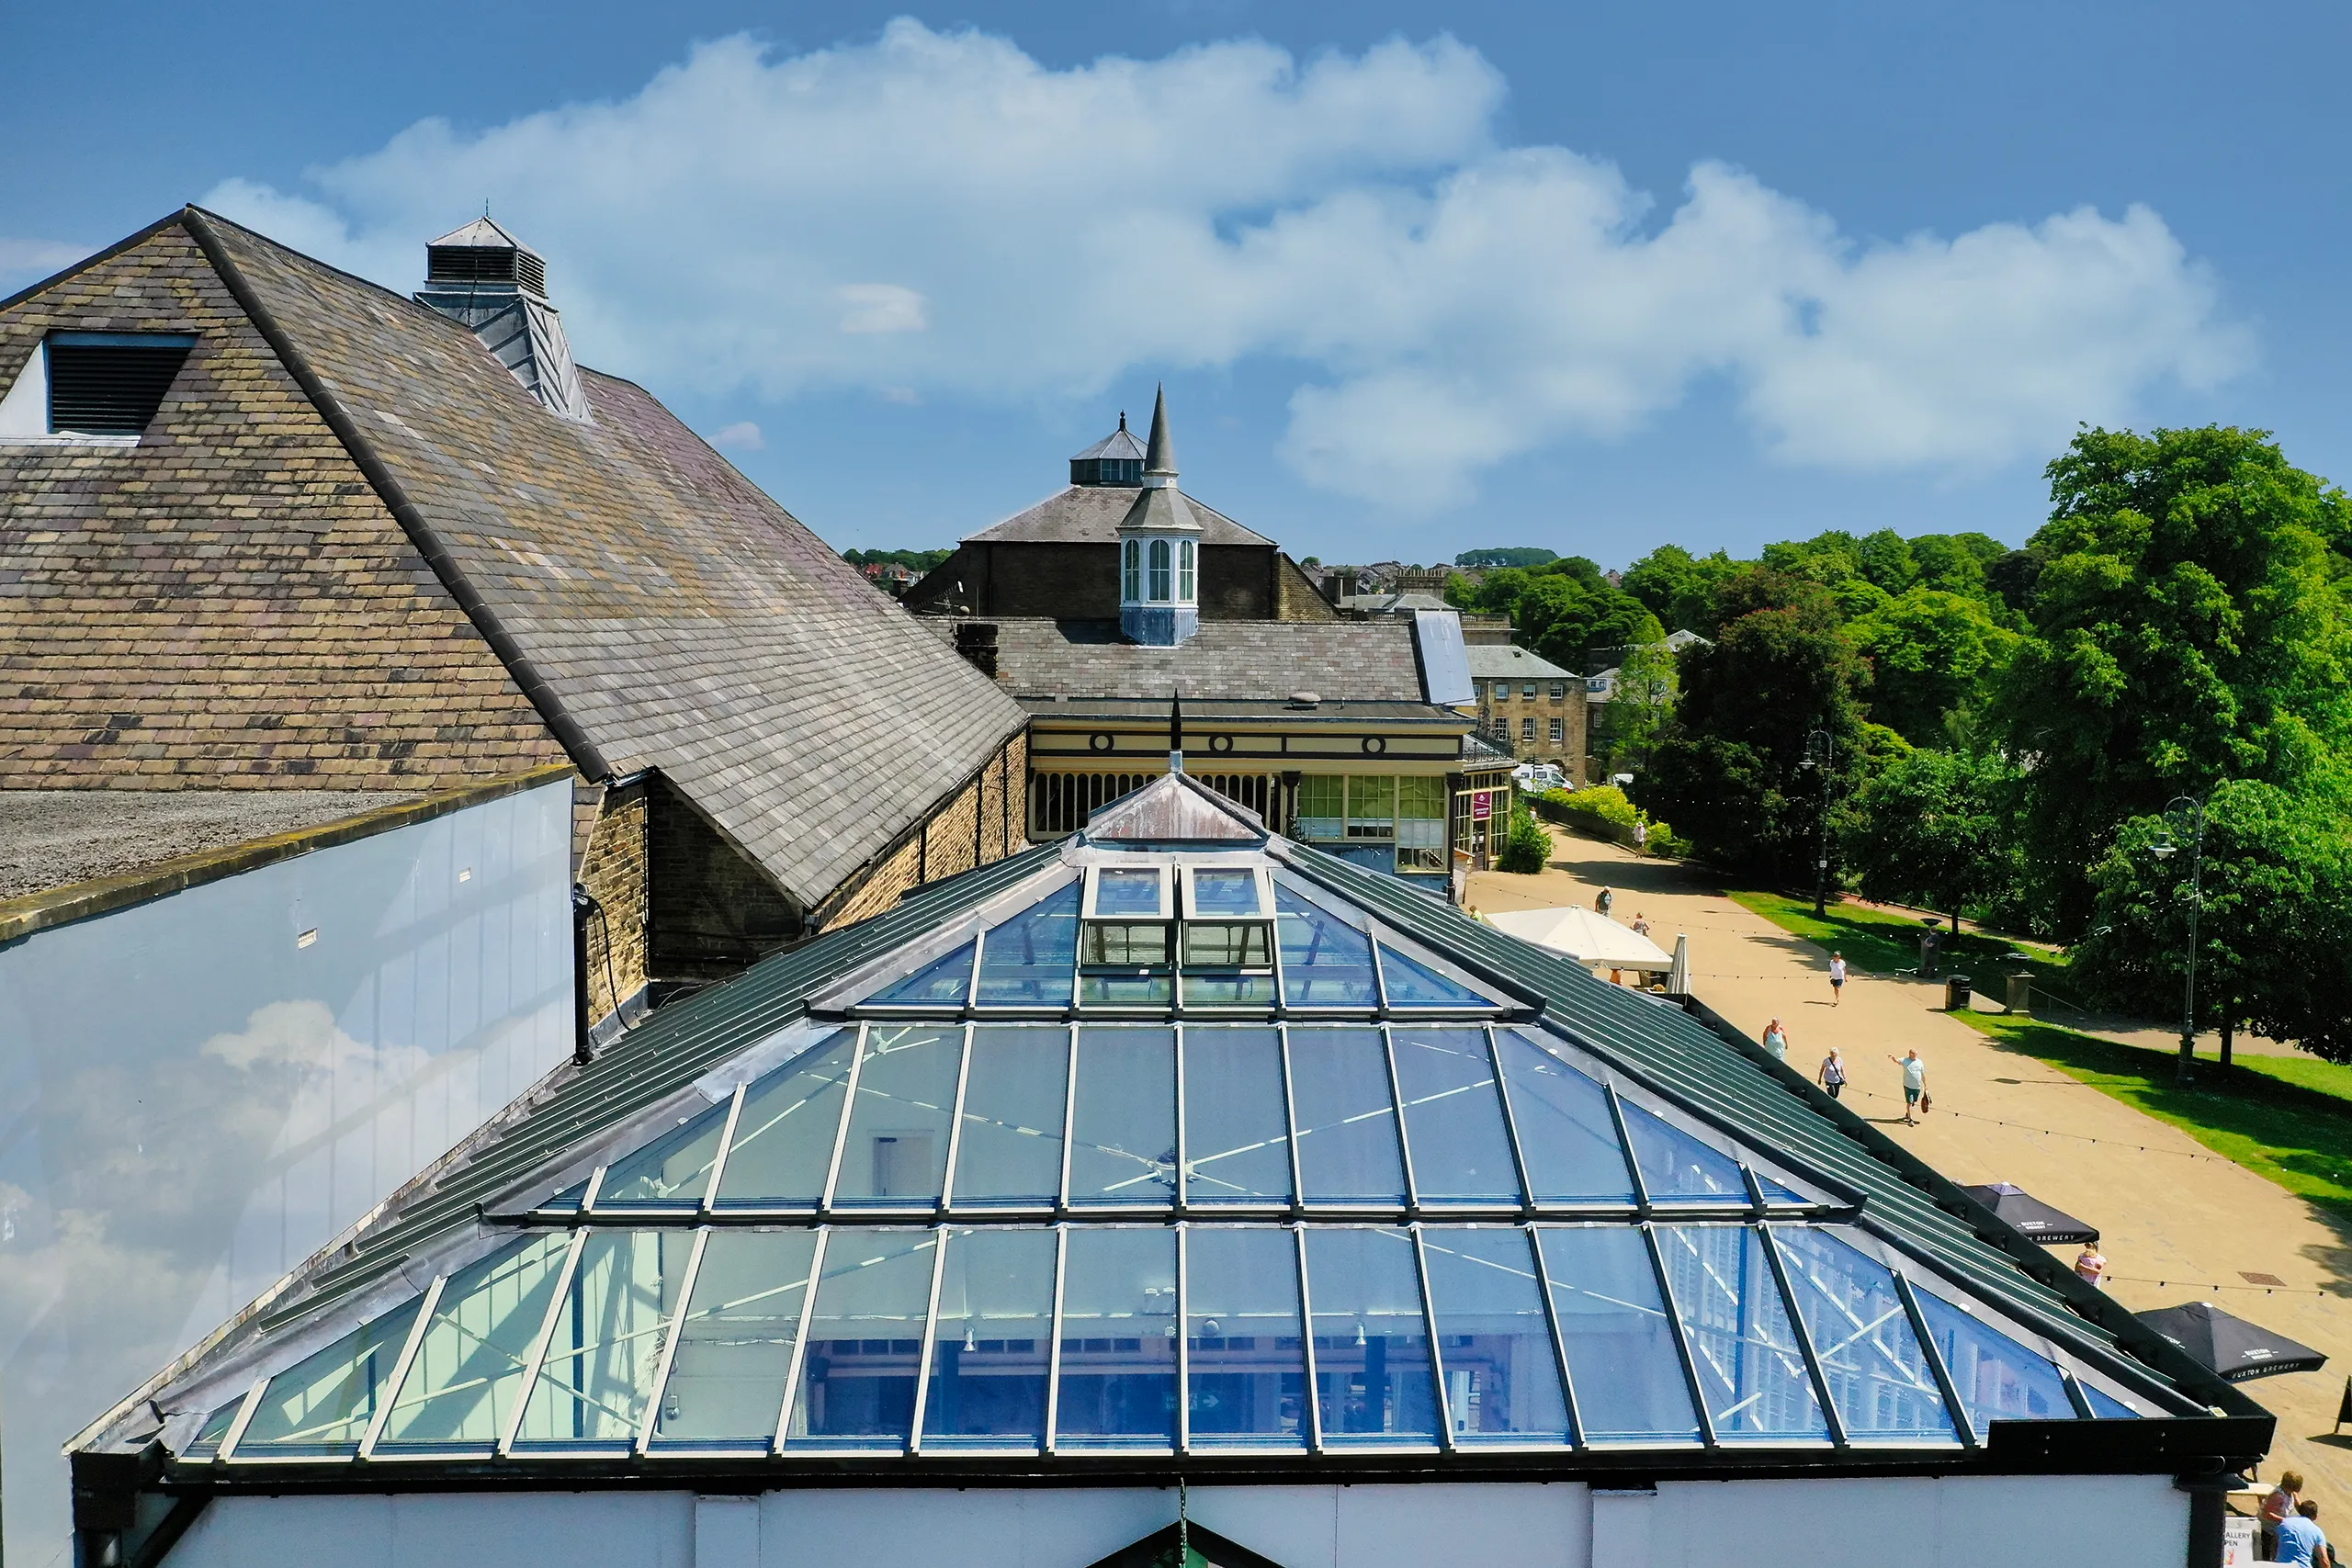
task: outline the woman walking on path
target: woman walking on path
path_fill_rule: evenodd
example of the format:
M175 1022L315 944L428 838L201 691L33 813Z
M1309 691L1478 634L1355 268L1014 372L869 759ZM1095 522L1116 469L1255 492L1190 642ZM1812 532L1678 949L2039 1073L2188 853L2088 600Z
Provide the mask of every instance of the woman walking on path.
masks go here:
M1770 1021L1762 1038L1763 1047L1778 1060L1786 1063L1789 1046L1788 1038L1781 1020L1776 1017Z
M1839 1099L1848 1077L1840 1049L1833 1044L1817 1073L1817 1081L1832 1100Z
M1595 899L1595 909L1605 918L1611 917L1614 902L1613 889L1604 886Z
M1833 1007L1838 1006L1842 997L1842 989L1847 978L1847 964L1841 953L1833 952L1829 966L1829 976L1833 990Z
M1902 1067L1905 1106L1905 1125L1917 1125L1916 1115L1926 1111L1925 1066L1916 1048L1910 1048L1901 1059L1889 1055L1888 1059Z

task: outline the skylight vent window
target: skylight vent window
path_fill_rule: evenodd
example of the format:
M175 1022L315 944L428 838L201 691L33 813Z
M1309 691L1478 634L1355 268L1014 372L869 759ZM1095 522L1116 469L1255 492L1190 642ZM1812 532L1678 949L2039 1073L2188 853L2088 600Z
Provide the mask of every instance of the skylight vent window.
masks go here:
M427 246L427 280L431 283L489 283L515 285L534 294L546 295L545 261L525 250L486 245Z
M48 427L51 434L69 435L140 436L153 418L197 341L187 334L62 333L52 334L44 344L48 397Z

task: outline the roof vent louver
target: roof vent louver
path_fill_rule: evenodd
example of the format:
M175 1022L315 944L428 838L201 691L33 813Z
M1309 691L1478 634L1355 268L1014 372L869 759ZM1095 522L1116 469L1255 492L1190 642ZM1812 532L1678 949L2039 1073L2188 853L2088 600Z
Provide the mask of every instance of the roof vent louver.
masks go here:
M413 297L421 303L468 326L524 389L560 417L586 422L592 418L559 312L547 298L545 260L486 215L427 244L427 286Z
M45 344L50 429L54 433L90 435L139 435L152 421L196 341L185 334L61 333L51 334Z

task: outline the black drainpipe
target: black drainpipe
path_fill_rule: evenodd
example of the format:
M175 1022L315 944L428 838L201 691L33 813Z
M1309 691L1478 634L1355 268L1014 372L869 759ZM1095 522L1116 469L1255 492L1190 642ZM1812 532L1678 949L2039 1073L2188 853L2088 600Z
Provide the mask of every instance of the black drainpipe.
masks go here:
M590 917L603 917L599 903L583 885L575 883L571 889L572 932L574 941L573 991L575 1021L574 1064L584 1066L594 1060L594 1050L591 1030L587 942Z

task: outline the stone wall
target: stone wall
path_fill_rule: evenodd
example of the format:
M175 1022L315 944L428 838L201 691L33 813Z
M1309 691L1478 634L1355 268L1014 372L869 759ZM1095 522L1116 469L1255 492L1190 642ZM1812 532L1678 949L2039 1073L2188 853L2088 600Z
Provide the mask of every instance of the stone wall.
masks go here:
M1027 737L1016 735L921 827L890 850L875 867L819 914L818 925L831 931L884 912L916 886L1003 859L1027 848Z
M8 672L9 701L0 706L0 787L439 789L567 760L541 720L182 228L172 224L0 312L0 389L12 384L50 330L193 333L198 341L137 446L0 445L0 667Z
M648 788L644 780L602 792L584 854L580 858L577 879L597 901L603 919L590 916L584 953L592 1023L607 1018L641 991L650 979Z
M802 913L756 863L722 836L684 795L656 773L645 780L647 854L648 972L656 984L722 979L809 933Z

